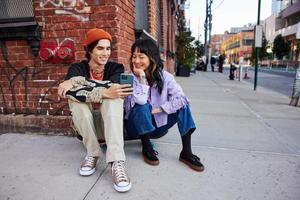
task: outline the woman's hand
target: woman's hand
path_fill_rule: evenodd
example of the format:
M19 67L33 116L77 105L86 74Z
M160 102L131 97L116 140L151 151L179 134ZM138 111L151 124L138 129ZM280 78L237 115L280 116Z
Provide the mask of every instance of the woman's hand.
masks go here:
M71 89L73 86L71 80L67 80L59 84L58 89L58 94L61 98L65 98L67 96L65 96L67 91Z
M134 66L133 67L133 72L136 76L140 77L141 76L145 76L145 73L143 69L137 68Z
M102 97L104 98L111 99L124 98L132 94L133 94L133 89L130 84L122 84L124 85L117 84L113 84L110 88L106 89L103 90Z
M155 114L160 113L164 111L159 107L160 108L156 108L152 109L152 112L150 113Z
M140 68L133 67L133 72L138 78L139 76L139 82L142 84L147 84L146 74L145 73L143 69L138 69Z

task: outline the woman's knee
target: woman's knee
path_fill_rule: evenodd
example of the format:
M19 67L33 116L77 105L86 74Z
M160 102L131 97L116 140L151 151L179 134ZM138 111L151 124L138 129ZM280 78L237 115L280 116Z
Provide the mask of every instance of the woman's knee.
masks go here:
M131 112L135 112L142 113L146 114L151 113L151 105L147 103L143 105L135 104L134 107L133 107Z
M196 128L191 111L189 107L190 106L186 106L178 110L177 114L178 120L178 127L181 134L182 135L184 135L189 132L192 133Z

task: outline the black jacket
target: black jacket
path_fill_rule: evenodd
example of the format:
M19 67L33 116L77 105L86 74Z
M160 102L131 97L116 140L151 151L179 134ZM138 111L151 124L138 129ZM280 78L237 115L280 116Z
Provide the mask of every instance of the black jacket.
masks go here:
M124 66L121 64L114 62L107 62L107 63L104 68L104 74L103 81L108 80L114 83L119 83L120 81L120 74L124 72ZM65 80L67 80L73 77L78 76L84 76L87 80L90 79L90 72L89 74L90 68L87 60L83 60L83 61L76 63L71 64L71 65L65 78Z

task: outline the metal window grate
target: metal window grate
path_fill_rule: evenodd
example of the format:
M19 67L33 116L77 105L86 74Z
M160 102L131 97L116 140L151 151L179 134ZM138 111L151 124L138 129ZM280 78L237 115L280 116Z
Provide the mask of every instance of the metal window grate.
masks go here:
M149 31L148 13L148 1L146 0L136 0L135 3L136 3L135 6L136 19L135 24L135 28L140 30L145 29L143 30Z
M34 17L33 8L33 1L31 0L0 0L1 1L0 6L0 22L22 21L24 21L24 19L32 18Z

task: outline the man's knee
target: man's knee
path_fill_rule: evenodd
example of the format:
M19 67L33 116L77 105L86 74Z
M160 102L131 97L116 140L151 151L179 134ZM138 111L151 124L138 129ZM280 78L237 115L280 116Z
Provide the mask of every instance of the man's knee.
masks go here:
M102 101L102 105L105 106L122 106L123 108L123 104L124 100L119 98L115 99L105 99Z
M123 117L123 99L104 99L102 103L100 109L101 107L101 112L102 116L105 116L110 115Z
M82 119L88 118L92 118L92 114L88 103L80 103L72 101L69 101L69 105L71 113L73 118Z

